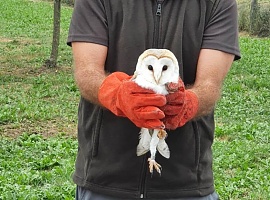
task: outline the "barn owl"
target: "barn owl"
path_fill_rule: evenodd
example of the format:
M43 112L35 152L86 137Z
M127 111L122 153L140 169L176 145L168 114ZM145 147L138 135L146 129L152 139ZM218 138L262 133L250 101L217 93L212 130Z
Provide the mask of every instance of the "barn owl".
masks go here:
M152 90L158 94L167 95L170 91L168 90L167 83L178 83L179 75L179 67L178 62L174 54L170 51L166 49L148 49L139 56L135 71L132 80L140 86L144 88ZM166 158L170 158L170 152L167 144L165 141L167 134L164 126L164 129L149 129L142 127L140 133L139 139L139 143L137 147L137 156L140 156L146 153L150 150L151 157L148 160L150 173L153 174L153 168L161 175L161 165L156 162L155 159L156 151L158 150L160 154Z

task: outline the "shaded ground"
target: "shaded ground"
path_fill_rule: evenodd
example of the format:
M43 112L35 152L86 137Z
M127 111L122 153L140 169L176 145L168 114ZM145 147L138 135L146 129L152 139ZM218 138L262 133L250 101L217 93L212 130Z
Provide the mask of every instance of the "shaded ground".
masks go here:
M53 121L44 121L36 122L38 121L32 122L28 121L21 123L12 123L8 124L0 125L0 131L2 136L10 137L15 138L24 133L31 134L39 134L46 138L48 137L55 136L60 134L66 136L72 137L76 137L77 131L77 126L75 122L72 122L69 124L61 121L61 119L57 119Z
M48 68L42 65L42 61L35 61L39 55L35 51L32 53L27 49L33 46L39 46L41 45L39 41L26 38L20 38L12 39L0 37L0 93L2 93L2 98L0 98L0 103L1 105L0 112L9 112L9 110L4 108L5 106L9 106L7 102L6 98L10 98L13 107L17 107L12 99L25 98L19 95L24 94L29 98L31 98L31 94L25 94L32 89L35 81L42 77L44 79L48 78L48 82L52 79L61 79L55 84L56 88L67 87L75 90L72 81L72 66L62 66L54 68ZM57 117L50 117L54 119L43 119L41 116L40 120L32 119L24 119L18 115L19 118L12 120L6 119L0 114L0 136L16 137L24 133L31 134L40 134L45 137L54 136L60 134L73 137L76 137L77 126L76 121L76 117L74 114L74 120L64 115L63 118ZM70 101L78 101L72 95L73 90L61 100L64 106L70 97ZM54 96L48 98L48 102L57 106L56 100ZM64 92L69 93L69 91L56 90L57 95L63 95ZM33 97L33 101L39 101L38 97ZM39 56L45 60L47 56ZM46 81L38 83L45 85ZM72 112L76 113L74 105L74 110L72 107ZM42 100L44 100L48 97L44 96ZM13 93L19 91L17 95ZM69 107L66 112L70 112ZM34 113L37 110L33 110Z

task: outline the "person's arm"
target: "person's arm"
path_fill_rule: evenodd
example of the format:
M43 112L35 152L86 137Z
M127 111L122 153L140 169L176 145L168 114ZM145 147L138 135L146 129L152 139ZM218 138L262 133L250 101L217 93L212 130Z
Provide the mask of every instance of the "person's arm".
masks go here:
M220 97L223 81L227 74L232 64L234 57L234 55L226 53L221 51L209 49L202 49L200 53L198 62L197 67L196 77L194 85L185 88L183 81L180 78L177 86L173 84L169 84L168 87L178 87L177 92L166 95L167 103L162 109L165 113L165 117L163 121L167 129L175 129L184 125L190 120L196 118L206 115L213 111L215 105L217 101Z
M198 111L194 117L197 117L208 114L214 109L215 104L220 97L221 92L222 88L223 82L231 66L234 59L234 55L222 52L217 50L207 49L202 49L200 53L197 68L196 79L194 85L189 89L197 95L199 103Z
M82 96L89 101L93 103L98 104L99 103L98 98L98 92L100 87L102 83L106 77L106 74L104 68L105 63L107 54L107 47L102 45L92 43L80 42L73 42L72 45L73 56L75 68L74 71L75 80Z

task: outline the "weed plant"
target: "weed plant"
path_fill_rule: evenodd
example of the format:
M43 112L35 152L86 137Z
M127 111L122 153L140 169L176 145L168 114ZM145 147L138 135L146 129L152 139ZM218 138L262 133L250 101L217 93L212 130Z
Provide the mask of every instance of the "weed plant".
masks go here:
M251 10L251 1L249 0L237 0L238 4L239 24L239 30L247 32L252 35L260 36L261 37L265 37L270 36L270 4L269 0L258 0L258 5L256 14L254 14L252 21L253 21L253 25L251 25L251 18L250 14Z
M53 6L51 2L23 0L7 0L1 2L0 35L0 150L0 199L6 200L15 199L28 199L32 200L49 199L53 200L74 199L75 187L71 179L77 150L76 129L77 104L79 100L79 93L73 79L72 70L71 49L65 45L72 8L62 6L61 17L61 36L59 56L59 66L53 70L42 67L44 61L49 57L52 37L52 24ZM221 199L240 200L265 200L270 199L270 168L269 147L270 127L269 122L270 110L270 85L269 81L270 71L270 39L265 39L246 37L241 37L242 60L235 62L224 84L222 97L216 107L216 131L215 141L213 146L215 185Z

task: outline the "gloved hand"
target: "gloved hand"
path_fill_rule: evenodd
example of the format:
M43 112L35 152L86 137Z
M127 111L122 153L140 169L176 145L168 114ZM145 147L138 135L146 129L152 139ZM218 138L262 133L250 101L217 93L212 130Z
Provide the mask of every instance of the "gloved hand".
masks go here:
M115 115L129 118L137 127L152 128L150 129L159 128L164 128L164 124L160 119L165 117L164 113L158 107L164 106L166 104L166 100L165 96L157 94L150 90L138 86L135 82L131 81L131 77L126 74L122 72L115 72L106 77L99 89L98 96L99 102L105 107L115 114Z
M162 121L164 122L166 130L167 129L173 130L175 129L182 126L196 115L198 111L198 105L199 103L197 95L193 92L189 90L186 90L183 82L179 77L179 79L178 83L169 83L166 85L167 89L170 93L166 96L167 103L165 106L161 107L161 110L165 113L165 117Z

